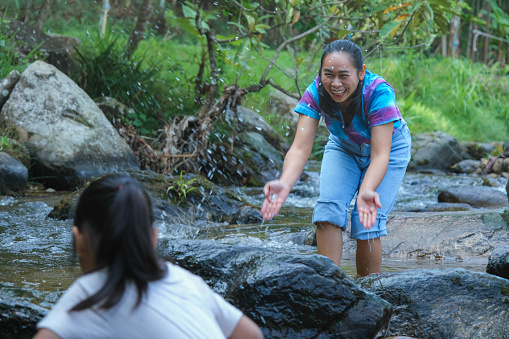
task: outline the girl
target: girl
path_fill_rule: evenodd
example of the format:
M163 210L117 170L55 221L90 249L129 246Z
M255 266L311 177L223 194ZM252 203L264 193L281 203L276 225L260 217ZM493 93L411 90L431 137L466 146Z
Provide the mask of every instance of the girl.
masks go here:
M319 76L306 90L295 110L300 116L294 141L286 156L280 179L268 182L264 188L265 199L261 211L265 220L270 219L278 213L300 175L311 152L319 121L322 116L330 132L329 140L325 148L320 177L320 195L315 207L312 220L317 226L316 233L318 253L327 256L338 266L341 262L343 241L342 232L347 228L348 212L352 198L357 192L357 198L351 217L351 238L357 240L356 264L358 277L380 272L382 257L381 236L387 235L386 224L388 214L392 208L410 158L411 136L396 104L394 92L390 85L381 77L368 71L363 63L362 50L355 44L347 40L336 40L325 47L322 54Z
M159 262L154 251L157 239L157 232L152 226L154 220L149 196L138 182L128 177L106 176L90 184L84 191L79 200L72 230L75 247L84 275L75 281L47 316L38 323L38 332L34 338L247 338L262 338L261 332L256 324L210 289L202 279L173 264Z

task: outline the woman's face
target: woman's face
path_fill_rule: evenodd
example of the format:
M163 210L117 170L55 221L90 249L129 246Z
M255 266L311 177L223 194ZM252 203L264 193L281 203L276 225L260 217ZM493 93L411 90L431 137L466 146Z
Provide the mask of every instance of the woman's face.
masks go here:
M334 52L325 56L321 72L321 80L324 87L334 101L340 103L346 103L357 88L359 81L364 79L366 67L364 64L360 72L354 68L347 53Z

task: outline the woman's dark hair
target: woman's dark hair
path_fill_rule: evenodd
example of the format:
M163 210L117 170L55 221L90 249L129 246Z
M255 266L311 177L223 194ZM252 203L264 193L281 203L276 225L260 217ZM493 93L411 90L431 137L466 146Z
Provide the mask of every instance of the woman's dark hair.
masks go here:
M362 52L359 46L348 40L335 40L327 45L324 49L321 58L321 62L319 72L319 86L318 90L319 98L319 106L322 113L323 114L333 119L339 120L340 118L335 112L339 111L340 109L339 103L335 102L324 88L321 78L321 74L325 57L334 52L345 53L349 56L350 61L359 74L363 67L363 59ZM342 111L343 119L347 127L350 124L355 114L362 110L362 91L364 80L359 80L358 86L348 100L349 101L349 105L347 109Z
M108 309L114 306L121 300L128 282L133 282L137 288L138 298L135 307L139 305L143 295L147 289L148 282L161 279L166 273L165 267L156 257L153 245L153 230L152 225L154 220L150 198L141 185L134 179L127 177L115 175L109 175L92 182L83 192L80 197L76 209L74 224L82 232L86 232L91 250L95 253L96 270L107 267L108 271L106 282L96 293L74 306L70 311L77 311L87 309L99 303L101 308Z

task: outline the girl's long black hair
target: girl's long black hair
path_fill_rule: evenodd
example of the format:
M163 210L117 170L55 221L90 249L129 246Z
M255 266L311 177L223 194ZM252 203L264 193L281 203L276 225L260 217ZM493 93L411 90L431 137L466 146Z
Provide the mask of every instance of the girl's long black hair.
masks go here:
M91 249L95 254L96 269L107 268L108 274L106 282L96 293L75 305L70 311L78 311L86 309L100 303L100 308L109 309L114 306L121 300L128 282L133 282L137 288L138 298L135 307L139 305L150 281L158 280L164 277L166 273L166 269L156 256L153 243L153 230L152 225L154 220L151 201L147 193L137 181L131 178L117 175L109 175L101 178L91 183L80 196L75 215L74 223L81 232L86 232Z
M326 56L334 52L345 53L349 56L350 61L359 74L363 67L363 59L362 52L359 46L348 40L335 40L326 46L323 51L321 58L321 62L319 72L319 86L318 90L319 98L319 107L322 113L332 119L340 120L342 118L336 114L340 109L339 103L334 101L324 87L321 78L323 63ZM343 120L346 126L349 126L355 114L362 111L362 91L364 80L359 80L358 86L348 100L350 104L346 110L341 110Z

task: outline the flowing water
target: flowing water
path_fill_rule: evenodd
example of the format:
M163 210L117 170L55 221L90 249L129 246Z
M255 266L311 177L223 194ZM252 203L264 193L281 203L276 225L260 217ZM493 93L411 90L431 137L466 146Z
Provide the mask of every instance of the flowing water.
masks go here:
M39 303L43 306L54 303L63 290L67 288L80 271L78 264L72 258L71 220L62 221L45 218L54 205L68 194L64 192L34 194L21 198L0 196L0 289L5 294ZM310 244L315 229L311 222L312 209L318 197L319 177L319 163L310 162L306 168L304 180L298 182L288 199L279 216L270 221L252 225L214 225L208 228L196 229L190 226L182 225L179 229L162 223L158 224L160 238L178 238L211 239L221 243L263 247L290 253L307 254L316 253L316 247ZM447 187L482 185L484 179L480 177L466 176L442 176L408 173L400 189L394 211L417 210L436 202L439 191ZM465 261L404 258L384 258L382 272L419 268L460 267L478 271L485 271L486 261ZM263 198L261 188L238 188L254 206L261 206ZM350 254L345 253L342 263L342 268L348 275L355 276L355 258ZM497 186L501 191L505 191L506 179L491 179L491 183Z

